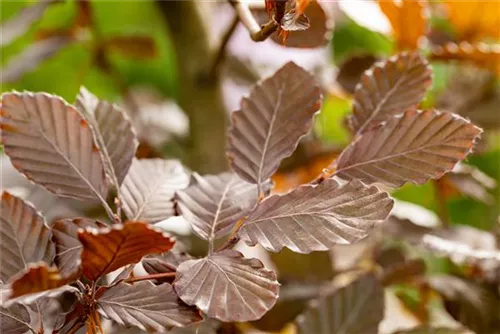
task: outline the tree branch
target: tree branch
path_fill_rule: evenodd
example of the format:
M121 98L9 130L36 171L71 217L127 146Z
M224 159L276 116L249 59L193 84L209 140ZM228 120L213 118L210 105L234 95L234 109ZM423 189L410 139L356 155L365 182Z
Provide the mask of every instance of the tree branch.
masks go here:
M247 4L242 3L238 0L230 0L231 4L236 11L239 18L249 32L252 40L258 42L266 40L269 36L278 30L279 24L273 19L272 19L261 27L256 20Z
M231 24L225 33L220 43L216 56L215 56L209 71L208 76L209 80L214 80L217 76L219 67L224 60L226 55L226 51L227 45L240 21L238 16L236 14Z

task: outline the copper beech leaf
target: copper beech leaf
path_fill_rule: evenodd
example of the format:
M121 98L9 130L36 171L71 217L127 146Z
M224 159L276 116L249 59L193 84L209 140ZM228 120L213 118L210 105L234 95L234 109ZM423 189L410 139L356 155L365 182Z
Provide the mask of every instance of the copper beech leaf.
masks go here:
M196 308L188 306L181 301L175 293L171 285L167 284L155 285L150 282L139 282L132 285L125 283L121 283L107 290L99 297L97 302L98 312L102 315L117 322L120 325L137 327L144 331L164 333L173 327L183 327L203 320L199 312Z
M164 273L171 272L175 272L180 264L193 258L187 253L179 252L173 250L170 251L162 254L147 256L142 260L142 264L145 270L150 274Z
M34 23L42 17L47 7L57 0L42 0L35 4L27 6L20 11L17 15L10 19L4 22L0 27L0 31L2 31L2 37L0 40L0 46L8 44L28 31L32 24Z
M36 296L32 296L34 299L46 294L51 293L57 294L63 290L72 289L67 284L74 282L78 278L78 274L68 277L62 277L57 267L50 266L43 262L31 264L23 271L13 277L10 284L8 285L10 290L8 296L9 299L14 299L23 296L37 294ZM56 289L60 289L57 292Z
M186 189L177 192L177 204L180 212L191 225L195 233L202 238L208 240L213 240L221 237L228 233L237 221L249 213L257 203L258 199L257 186L240 179L237 174L227 172L217 175L213 175L201 176L196 173L192 174L192 180L190 186Z
M13 334L26 333L33 329L30 325L31 318L29 313L25 306L21 304L14 304L7 308L0 307L0 332L3 334Z
M51 232L45 223L45 219L38 213L34 207L8 192L4 191L2 194L0 216L0 248L2 256L0 256L0 281L7 283L12 277L26 268L29 263L44 261L49 264L52 263L54 255L54 246L51 241Z
M95 280L106 274L126 265L139 262L144 255L151 254L162 253L169 250L173 247L175 240L167 234L149 224L141 222L126 222L123 224L116 224L109 228L99 228L101 229L89 228L78 231L78 237L83 246L83 251L81 256L83 273L89 280Z
M2 138L5 151L11 159L13 165L29 179L59 196L76 198L82 200L99 200L104 203L108 188L102 160L89 126L77 109L58 97L44 93L6 93L2 95L1 106L1 120Z
M318 334L345 333L354 334L377 333L379 324L383 318L384 314L384 291L382 286L375 276L368 274L357 279L345 286L340 288L333 287L323 293L321 297L311 302L309 308L301 315L297 318L296 322L298 330L298 334Z
M101 151L105 167L111 180L117 188L121 185L132 163L138 145L138 141L129 119L125 112L116 105L100 100L85 88L81 87L77 97L76 106L94 130L95 139Z
M245 223L239 232L239 236L249 245L259 244L269 251L279 252L284 246L297 253L309 253L313 251L324 251L330 249L337 244L346 244L355 242L367 236L370 230L387 218L393 206L393 201L386 192L380 190L374 186L369 187L356 180L342 185L335 179L328 179L317 185L304 185L284 195L274 195L262 201L248 217Z
M120 189L121 198L124 211L129 219L134 220L140 220L150 222L157 222L173 216L175 213L173 199L176 191L186 188L189 183L189 175L180 162L176 160L148 159L138 160L134 159L131 167Z
M456 114L442 113L432 110L424 111L410 110L400 116L396 116L359 137L346 148L338 159L332 166L336 170L335 175L345 179L359 179L366 183L380 182L391 187L401 187L406 181L421 185L430 179L439 178L445 173L453 169L456 163L465 158L471 152L474 142L483 131Z
M282 160L292 154L296 147L300 138L310 130L313 117L320 108L321 104L321 95L319 87L312 75L292 62L288 62L271 77L254 86L251 91L249 97L242 98L241 109L232 113L231 118L232 122L229 132L228 155L233 169L240 177L246 181L260 185L270 178L278 168Z
M361 133L379 123L386 120L392 116L402 113L408 109L416 107L421 100L425 95L432 82L432 72L426 59L417 52L406 53L406 52L392 57L385 61L376 63L362 75L360 81L356 87L353 105L353 114L349 119L349 125L353 132Z
M477 168L463 163L458 163L450 173L446 174L443 180L452 186L462 194L470 197L478 201L481 201L487 204L494 204L494 196L489 193L488 190L493 189L497 186L496 180L487 175Z
M174 282L174 289L182 300L189 305L195 305L210 317L227 322L241 322L259 319L276 303L278 296L279 284L276 279L276 275L273 271L265 269L260 261L256 259L246 259L240 252L233 250L225 250L202 259L183 262L178 268L176 278Z
M85 218L77 218L73 219L65 219L57 221L52 225L52 239L56 246L56 253L55 262L62 276L70 276L81 269L81 255L84 248L78 238L78 230L88 228L86 227L97 228L103 228L107 225L98 221L92 220Z
M378 3L381 10L387 17L391 25L394 37L399 50L409 49L412 50L418 49L421 45L421 41L425 38L427 31L428 10L426 1L416 0L404 0L400 1L390 0L379 0Z

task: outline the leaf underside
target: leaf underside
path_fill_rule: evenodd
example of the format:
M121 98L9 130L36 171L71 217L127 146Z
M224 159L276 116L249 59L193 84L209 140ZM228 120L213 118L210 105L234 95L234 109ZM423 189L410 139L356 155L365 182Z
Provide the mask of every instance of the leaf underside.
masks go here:
M342 186L336 179L328 179L317 185L304 185L284 195L275 195L263 200L249 216L244 226L240 229L239 236L250 245L260 244L266 249L278 253L284 246L298 253L308 253L314 251L322 251L330 249L337 244L346 244L355 242L367 236L369 232L376 224L384 221L392 209L393 201L386 193L373 186L369 187L356 180Z
M353 132L361 133L369 129L375 125L407 110L415 108L425 95L427 90L432 83L432 71L426 59L415 51L411 53L403 53L393 57L386 61L377 63L364 73L356 87L353 105L353 114L349 119L349 123L350 127Z
M118 324L126 326L134 326L146 331L162 333L173 327L183 327L200 321L203 319L196 308L185 305L176 295L171 285L167 284L155 285L150 282L139 282L132 285L125 283L121 283L107 290L99 297L97 305L100 314L117 322Z
M406 181L421 185L430 179L439 178L445 173L453 169L456 163L465 158L471 151L474 143L482 131L465 119L457 115L449 113L441 113L433 110L425 111L410 110L401 115L393 118L359 137L345 149L333 166L336 171L335 175L347 180L354 179L359 179L366 183L379 182L391 187L401 187Z
M1 108L1 133L5 151L10 158L13 165L29 179L59 196L94 201L98 199L103 200L107 194L108 187L102 160L89 126L77 109L58 97L43 93L7 93L2 95Z
M297 318L296 322L299 334L308 334L312 333L319 334L344 333L355 334L378 333L378 326L384 315L384 290L377 278L372 275L366 275L352 282L346 286L332 291L325 296L313 301L305 312Z
M76 106L93 128L96 139L103 155L103 160L108 172L112 174L111 181L119 183L115 185L118 189L125 177L132 163L138 144L137 140L130 121L125 112L115 105L104 101L100 101L91 93L83 87L82 87L77 98Z
M243 179L251 183L261 184L271 177L278 168L281 160L291 155L295 149L300 138L310 130L314 114L321 108L321 95L319 87L312 75L292 62L288 62L271 77L254 86L251 91L249 97L243 98L241 102L241 109L232 113L231 118L232 122L228 138L228 154L233 170Z
M213 175L201 176L196 173L192 174L192 180L190 185L187 189L177 192L177 204L180 212L191 225L195 233L202 238L208 240L213 240L221 237L228 233L237 221L249 213L257 203L258 197L257 186L246 182L240 179L237 174L227 172L217 175Z
M134 160L131 167L120 189L123 210L129 219L151 222L157 222L169 218L175 214L173 199L176 191L186 188L189 183L189 175L179 161L175 160L150 159Z
M7 192L2 193L0 216L0 248L2 256L0 256L0 280L6 283L11 279L11 277L25 269L27 264L42 261L48 263L52 263L55 251L54 246L51 241L51 233L45 223L44 218L37 213L35 208L25 202L21 199Z
M29 331L30 327L31 318L25 306L20 304L15 304L7 308L0 307L0 332L3 334L14 334L25 333Z
M189 305L195 305L210 317L223 321L230 322L234 321L241 322L259 319L270 309L274 306L278 297L279 284L276 279L276 274L269 270L265 269L260 261L256 259L245 259L242 254L234 250L226 250L202 259L186 261L178 267L176 279L174 283L174 289L182 300Z

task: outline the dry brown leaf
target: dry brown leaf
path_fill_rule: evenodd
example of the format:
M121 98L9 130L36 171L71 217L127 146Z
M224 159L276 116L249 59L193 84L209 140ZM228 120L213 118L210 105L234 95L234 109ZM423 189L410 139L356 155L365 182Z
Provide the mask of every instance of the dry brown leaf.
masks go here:
M428 18L427 7L427 1L423 0L403 0L399 1L395 0L379 0L378 3L382 11L387 17L391 25L396 44L399 50L403 50L408 49L412 50L420 48L427 31L427 22Z
M82 262L83 273L89 280L95 280L108 273L128 264L139 262L146 254L156 254L165 252L169 250L173 247L175 240L167 234L156 228L146 223L138 222L126 222L126 223L102 229L88 228L84 231L79 231L78 238L83 245Z

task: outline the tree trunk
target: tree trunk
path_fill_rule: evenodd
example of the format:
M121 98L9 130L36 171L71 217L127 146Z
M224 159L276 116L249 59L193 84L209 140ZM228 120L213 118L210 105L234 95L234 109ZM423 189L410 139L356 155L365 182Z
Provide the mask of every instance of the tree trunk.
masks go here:
M179 88L178 103L187 114L190 121L190 144L186 162L189 167L201 173L217 173L227 169L228 163L225 155L227 118L221 91L221 82L218 77L210 81L204 80L214 55L209 42L209 32L206 20L209 19L206 14L201 12L202 7L207 3L195 1L159 1L157 3L163 15L166 19L170 32L170 37L175 49L178 67Z

